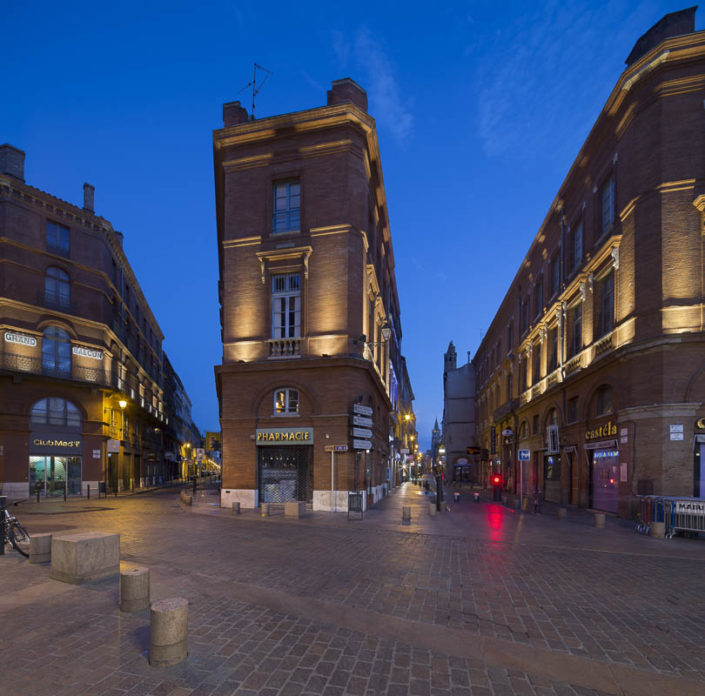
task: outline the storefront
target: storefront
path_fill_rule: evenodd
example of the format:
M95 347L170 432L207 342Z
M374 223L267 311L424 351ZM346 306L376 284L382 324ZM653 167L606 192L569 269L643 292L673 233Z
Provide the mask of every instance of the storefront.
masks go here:
M82 441L80 434L36 432L32 432L30 440L29 473L29 495L35 495L37 491L44 496L63 496L65 490L68 495L81 494L82 465Z
M563 502L561 498L561 463L560 454L548 454L544 453L543 458L544 464L543 468L544 480L544 496L545 500L559 504Z
M313 452L314 428L280 428L278 429L257 429L255 434L257 450L259 498L261 502L283 502L298 501L311 502L313 497Z
M586 431L584 445L589 463L590 507L607 512L617 513L618 509L619 489L619 451L616 437L617 433L617 425L611 421Z

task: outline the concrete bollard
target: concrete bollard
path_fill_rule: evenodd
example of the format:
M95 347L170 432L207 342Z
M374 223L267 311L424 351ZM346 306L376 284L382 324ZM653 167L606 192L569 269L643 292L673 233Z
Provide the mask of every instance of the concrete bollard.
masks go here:
M155 667L168 667L183 661L187 656L188 600L184 598L170 598L153 603L150 612L150 640L149 663Z
M402 522L405 523L410 523L411 521L411 507L409 506L403 506L402 511Z
M44 534L35 534L30 537L29 552L29 559L30 563L45 563L51 561L51 557L52 533L46 533Z
M665 538L665 524L666 523L662 522L655 521L650 524L650 534L652 537L661 539Z
M240 502L233 502L232 505L232 514L239 515L240 513Z
M261 517L268 517L270 514L270 503L266 503L264 502L262 503L261 504Z
M428 506L428 514L431 516L435 516L436 512L436 507L435 503L429 503Z
M305 502L297 501L291 501L289 502L285 502L284 507L284 511L285 517L300 518L305 516L306 512L306 506Z
M120 575L119 594L119 607L122 612L133 612L140 611L147 608L150 602L150 573L148 568L136 566L121 569Z
M566 519L567 515L567 508L563 507L559 507L557 510L557 518L560 520Z
M598 513L594 513L593 521L595 528L604 528L606 523L606 517L604 513Z

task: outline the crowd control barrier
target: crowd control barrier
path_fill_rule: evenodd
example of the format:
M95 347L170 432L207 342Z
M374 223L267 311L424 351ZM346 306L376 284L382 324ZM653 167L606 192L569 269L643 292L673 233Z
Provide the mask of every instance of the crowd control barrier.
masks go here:
M669 497L664 499L665 510L666 534L667 538L671 538L678 532L682 532L705 533L705 499L699 498L689 498Z

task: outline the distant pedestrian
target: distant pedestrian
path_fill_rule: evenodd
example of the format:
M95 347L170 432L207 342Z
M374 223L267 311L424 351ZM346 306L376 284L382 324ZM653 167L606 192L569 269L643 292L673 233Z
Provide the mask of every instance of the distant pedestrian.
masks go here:
M541 491L537 489L534 489L533 498L534 514L540 513L541 495Z

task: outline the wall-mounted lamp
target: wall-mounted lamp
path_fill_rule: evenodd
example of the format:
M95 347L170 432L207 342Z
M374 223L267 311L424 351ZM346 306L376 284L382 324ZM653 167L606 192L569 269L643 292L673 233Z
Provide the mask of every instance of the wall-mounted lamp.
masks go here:
M377 342L371 342L367 341L367 337L364 333L357 339L353 341L354 344L363 343L369 346L382 345L388 342L391 337L392 330L388 323L384 323L386 324L381 328L380 332L382 340Z
M121 409L124 409L126 406L128 401L120 399L122 400L119 400L118 404Z

